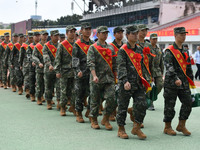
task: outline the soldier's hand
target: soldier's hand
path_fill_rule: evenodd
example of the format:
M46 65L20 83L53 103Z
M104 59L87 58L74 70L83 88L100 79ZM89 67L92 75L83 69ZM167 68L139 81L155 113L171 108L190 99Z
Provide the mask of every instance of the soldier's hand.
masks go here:
M39 65L40 68L43 68L43 64L41 62Z
M131 88L131 84L127 81L124 85L124 89L126 90L130 90Z
M54 69L52 65L50 65L49 68L50 71L53 71Z
M36 66L37 65L33 62L32 61L32 66Z
M61 74L59 73L57 74L56 75L57 78L61 78Z
M180 80L176 80L175 83L177 86L181 86L182 85L182 81Z
M22 70L22 67L20 67L20 70Z
M78 71L78 76L80 79L83 75L81 71L79 73Z
M12 66L11 64L11 68L14 68L13 64Z
M97 76L94 76L93 78L93 82L98 83L99 80Z

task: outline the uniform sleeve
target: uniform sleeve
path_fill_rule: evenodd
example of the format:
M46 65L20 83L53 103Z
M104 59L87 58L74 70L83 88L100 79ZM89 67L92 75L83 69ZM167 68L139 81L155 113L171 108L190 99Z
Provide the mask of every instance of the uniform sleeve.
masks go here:
M163 52L161 55L160 63L160 67L162 75L163 75L164 71L164 65L163 56Z
M54 69L56 73L60 73L62 60L62 51L63 47L60 43L59 45L56 53L55 64Z
M123 49L121 49L118 51L117 62L118 77L119 81L120 81L124 84L128 81L127 74L127 69L126 64L127 66L126 61L127 57L126 54Z
M117 59L116 61L116 54L113 47L112 48L112 54L114 57L112 57L112 64L113 72L117 72L117 61L116 63ZM115 56L114 56L114 55L115 55Z
M90 47L87 54L87 65L90 70L90 71L95 70L95 59L94 50L93 46L90 46Z
M175 80L179 80L179 79L176 72L175 73L175 69L173 63L173 54L169 51L171 50L166 49L165 52L164 60L164 64L166 68L166 75L173 77Z
M80 68L80 61L78 53L79 51L79 46L75 43L73 47L72 56L72 66L74 70L75 75L79 74L77 73L81 71Z
M23 65L24 55L25 57L24 52L25 54L24 50L25 51L23 47L20 48L19 56L19 60L18 61L20 65L21 68Z
M16 53L17 50L14 45L13 48L11 52L11 65L14 65L14 57Z
M188 58L187 62L190 64L187 65L186 72L187 76L191 79L194 80L193 71L192 69L190 57L189 57ZM189 56L189 51L188 52L187 51L188 55Z
M41 63L39 57L39 53L36 47L35 47L33 51L32 58L35 63L37 66Z
M8 46L7 46L5 51L4 54L4 58L2 58L3 60L3 64L7 66L8 64L8 59L10 52L10 50Z
M49 67L51 64L52 66L51 60L49 55L47 46L45 45L44 44L43 51L43 59L46 66Z

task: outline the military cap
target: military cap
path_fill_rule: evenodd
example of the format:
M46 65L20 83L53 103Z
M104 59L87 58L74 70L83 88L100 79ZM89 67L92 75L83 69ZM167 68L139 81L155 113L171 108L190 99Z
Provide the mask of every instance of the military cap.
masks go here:
M3 36L1 36L1 39L5 39L5 37Z
M40 35L40 32L36 31L35 33L34 31L34 36Z
M109 32L108 28L106 27L108 26L99 26L97 29L97 31L98 33L103 32Z
M51 31L50 32L51 36L55 35L59 35L59 31L57 30L53 30Z
M91 24L88 22L85 22L81 23L81 28L91 28Z
M124 29L122 27L118 26L119 27L115 27L113 30L114 34L115 33L122 31L123 33Z
M20 36L16 33L13 33L12 36L14 37L18 36L16 37Z
M24 35L23 33L19 33L18 35L20 38L25 36Z
M185 27L178 27L174 28L174 34L179 33L189 33L187 32L186 32Z
M158 35L155 33L151 33L150 35L150 39L154 39L158 38Z
M5 32L4 35L4 37L10 36L9 32Z
M130 32L133 33L138 32L138 27L135 25L130 25L132 26L127 26L126 28L126 32Z
M43 30L39 33L43 35L45 34L49 35L48 34L47 30Z
M139 24L138 27L139 32L140 31L146 29L148 30L149 28L148 29L147 25L143 24Z
M77 30L74 25L69 25L66 27L66 31L75 30Z
M60 34L61 39L62 38L65 38L65 34Z
M28 31L28 37L33 37L34 36L34 32L32 31Z

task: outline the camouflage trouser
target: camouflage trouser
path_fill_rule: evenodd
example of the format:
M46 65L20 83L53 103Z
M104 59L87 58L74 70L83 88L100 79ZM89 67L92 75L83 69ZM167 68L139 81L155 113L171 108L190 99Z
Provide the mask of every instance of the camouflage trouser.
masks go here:
M157 88L158 95L160 93L163 87L163 80L162 76L158 76L160 77L154 77L154 81Z
M11 68L11 66L9 66L9 70L10 82L11 85L16 85L16 79L15 72L14 68Z
M77 112L82 112L83 110L83 108L84 98L89 96L89 76L86 77L78 79L75 79L74 89L76 97L75 102L75 107Z
M43 96L44 92L44 73L36 73L36 96L40 98Z
M24 88L25 90L30 89L29 84L29 68L23 68L24 84Z
M101 97L103 97L104 100L106 100L106 102L104 110L104 115L109 115L114 111L115 107L113 104L115 100L115 84L113 83L95 84L97 83L91 82L90 85L90 116L93 117L97 117L99 114L99 109Z
M74 105L74 98L73 100L72 95L74 88L74 77L70 78L69 78L64 74L66 73L63 73L61 78L60 79L60 85L61 93L60 104L61 106L65 106L66 105L68 100L69 100L70 97L71 99L71 105Z
M35 95L35 87L36 79L36 75L35 71L29 71L29 86L30 94Z
M192 100L191 93L190 89L174 89L166 88L165 86L164 91L164 97L165 101L164 112L164 122L171 122L175 115L175 111L174 109L176 102L177 97L179 98L182 104L179 115L179 120L187 120L191 112L192 108Z
M8 84L7 83L7 71L8 67L3 65L2 68L2 80L4 85Z
M56 84L55 82L56 92L56 97L59 102L61 95L61 90L60 85L61 87L60 83L60 79L56 78Z
M44 75L45 89L45 98L47 101L51 101L53 98L54 87L56 82L56 74L54 73L45 73Z
M16 75L16 80L17 78L16 83L16 84L18 87L22 87L23 83L23 74L21 69L20 68L20 67L15 66L14 69L14 75Z
M129 103L131 96L133 99L133 112L135 119L136 122L139 123L143 123L144 118L146 114L147 105L145 92L144 89L131 90L127 91L124 88L124 84L120 84L119 90L118 105L118 109L116 119L117 117L117 123L119 126L123 126L127 124L125 122L127 115L127 111Z

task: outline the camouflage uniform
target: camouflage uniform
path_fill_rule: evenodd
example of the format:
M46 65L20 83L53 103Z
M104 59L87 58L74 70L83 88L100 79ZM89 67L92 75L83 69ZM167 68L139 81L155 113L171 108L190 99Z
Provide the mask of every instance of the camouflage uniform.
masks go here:
M74 69L75 73L75 87L76 99L76 103L75 108L76 106L76 111L81 112L83 111L83 106L84 98L89 96L89 81L90 71L88 67L87 66L87 55L81 49L77 43L75 43L73 48L72 57L72 65ZM87 45L92 45L94 42L90 40L89 41L89 42L84 41L82 37L81 39L81 43L85 43ZM80 78L77 76L80 71L82 72L83 76ZM89 102L87 108L89 110L90 101L87 102Z
M65 41L63 41L63 42L59 44L56 54L55 63L54 69L55 69L56 74L61 74L60 84L61 92L60 103L61 107L65 107L66 103L67 105L68 98L72 96L72 92L74 83L74 73L72 67L72 58L71 54L66 49L63 45L64 42L67 42ZM71 103L71 105L74 105L74 100L72 100ZM72 43L68 42L73 46L74 42ZM72 47L71 49L69 51L72 51Z
M91 99L90 106L90 117L97 117L99 114L100 99L103 95L103 99L107 100L106 101L106 104L104 110L104 115L108 115L108 116L114 111L115 107L113 104L115 100L115 78L113 72L114 72L118 71L116 69L116 58L114 57L112 57L112 71L108 64L101 55L95 48L93 45L91 45L88 51L87 58L87 66L89 67L90 71L95 70L97 76L99 80L98 83L94 83L93 81L93 77L94 76L90 75L90 95ZM104 48L108 48L112 51L112 55L115 55L115 53L112 46L107 44L106 42L106 45L101 45L99 41L97 41L97 46L100 46ZM106 28L104 32L107 31L107 28Z
M189 83L179 64L176 59L173 55L171 51L168 49L165 50L164 58L164 62L166 69L166 71L164 83L164 97L165 101L164 112L164 122L171 122L175 115L175 111L174 109L177 97L178 96L182 104L179 115L179 120L187 120L190 114L192 109L191 110L192 103L191 92L189 88ZM189 64L186 69L186 73L189 78L193 80L193 72L191 66L191 64ZM179 49L175 42L173 45L175 49L179 50L185 58L184 52L186 52L189 57L189 52L182 47L182 49ZM182 85L180 86L176 86L175 81L180 79L182 81ZM188 58L187 62L190 62L190 58Z
M45 90L45 98L47 101L51 101L53 97L52 94L54 90L54 88L56 81L56 74L54 70L52 71L49 70L49 66L51 65L54 66L55 64L55 58L52 54L49 49L46 45L46 43L43 48L43 60L45 65L44 66L44 74ZM55 46L57 49L58 45L59 44L54 45L52 41L49 41L50 44ZM57 92L60 89L56 89Z

